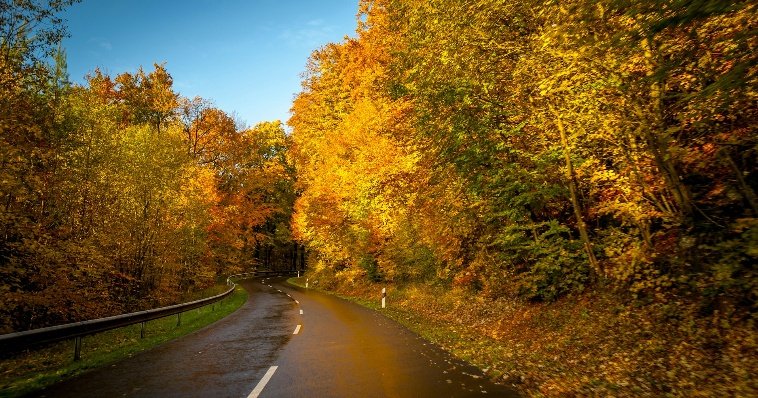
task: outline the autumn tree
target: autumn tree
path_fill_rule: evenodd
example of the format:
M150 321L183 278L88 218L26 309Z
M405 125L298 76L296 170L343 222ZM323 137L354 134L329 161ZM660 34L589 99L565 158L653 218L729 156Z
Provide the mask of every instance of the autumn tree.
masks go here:
M239 131L232 117L201 99L191 101L180 97L173 89L172 79L165 66L156 64L152 71L126 72L113 77L95 69L82 86L69 83L65 66L65 53L51 40L63 34L54 15L64 3L57 2L46 8L36 2L2 3L3 56L0 60L0 164L0 196L2 200L0 246L0 309L3 331L21 330L144 309L180 301L184 293L211 285L218 276L255 265L257 256L250 241L259 242L273 238L278 231L265 229L266 224L281 224L291 205L290 175L283 157L287 141L280 124L272 123L251 131ZM231 242L248 242L247 245L218 245L218 230L225 230ZM290 244L287 233L279 234L280 246ZM50 65L41 61L44 53L52 54ZM289 253L281 253L282 262L289 262Z
M684 287L694 274L706 285L744 297L752 285L748 264L755 215L754 146L754 44L744 29L755 24L755 7L747 2L647 3L569 1L559 3L478 1L474 2L388 0L361 2L358 37L314 51L290 120L301 194L293 221L299 238L315 252L326 269L343 270L396 270L409 263L412 275L430 275L418 270L432 268L437 278L494 296L509 294L549 300L600 283L620 284L639 296ZM711 257L726 247L735 248L724 260ZM404 171L383 169L383 164L406 165ZM710 265L698 261L705 255Z

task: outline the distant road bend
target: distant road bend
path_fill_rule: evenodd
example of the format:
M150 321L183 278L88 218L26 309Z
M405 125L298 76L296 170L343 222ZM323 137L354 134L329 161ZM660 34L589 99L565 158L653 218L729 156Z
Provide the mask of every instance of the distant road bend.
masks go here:
M250 295L247 303L236 312L216 323L189 335L117 363L52 386L33 395L40 397L353 397L472 397L478 396L519 397L513 390L489 382L476 368L461 362L380 314L344 300L324 294L287 285L284 278L258 279L240 282Z

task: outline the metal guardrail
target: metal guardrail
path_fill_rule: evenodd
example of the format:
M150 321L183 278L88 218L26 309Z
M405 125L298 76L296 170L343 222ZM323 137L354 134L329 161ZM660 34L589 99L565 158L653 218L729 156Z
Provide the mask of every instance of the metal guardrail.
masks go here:
M105 331L135 324L142 323L141 336L144 338L145 322L173 315L178 315L178 326L181 321L181 313L217 302L231 295L237 285L231 280L261 275L281 274L283 272L269 271L259 271L255 272L231 275L227 279L227 285L231 287L223 293L207 298L186 303L131 313L55 326L36 329L0 335L0 353L11 353L21 351L37 345L75 338L75 360L80 358L81 340L83 336L90 335Z

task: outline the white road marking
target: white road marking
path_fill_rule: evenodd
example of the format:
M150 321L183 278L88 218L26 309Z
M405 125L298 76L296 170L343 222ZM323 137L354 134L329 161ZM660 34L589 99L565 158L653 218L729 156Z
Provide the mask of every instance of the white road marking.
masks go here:
M254 389L248 396L247 398L257 398L260 394L279 366L271 366L264 376L258 383Z
M281 293L282 291L278 289L276 290Z
M266 285L271 288L273 287L270 285Z
M301 328L301 325L297 325L293 333L293 335L294 335L298 334Z
M299 301L297 300L294 301L298 304L299 304Z

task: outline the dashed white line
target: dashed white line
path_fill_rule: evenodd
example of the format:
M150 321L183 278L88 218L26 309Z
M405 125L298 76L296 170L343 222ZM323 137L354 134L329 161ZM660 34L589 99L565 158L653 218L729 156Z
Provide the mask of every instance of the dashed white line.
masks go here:
M301 328L301 325L298 324L295 329L293 333L293 335L294 335L298 334Z
M247 398L257 398L260 394L279 366L271 366L260 381L258 383L252 392L248 396Z
M301 308L299 312L301 316L302 314L303 316L303 311Z
M278 289L276 290L281 293L282 291Z
M298 304L299 304L299 301L297 300L294 301Z

